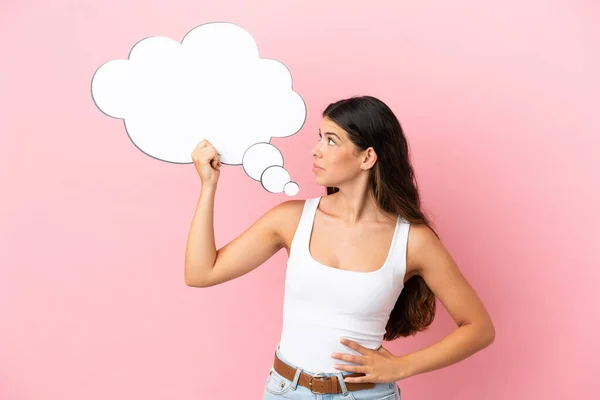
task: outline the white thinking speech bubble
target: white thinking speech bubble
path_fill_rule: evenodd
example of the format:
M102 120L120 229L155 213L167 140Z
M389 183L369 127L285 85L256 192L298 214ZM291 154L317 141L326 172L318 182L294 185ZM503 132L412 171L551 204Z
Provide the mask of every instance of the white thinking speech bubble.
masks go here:
M159 160L175 163L192 163L191 152L202 139L210 141L220 155L220 161L226 165L243 165L245 172L270 192L296 195L299 189L283 166L283 157L278 149L269 143L272 137L288 137L298 132L306 120L306 106L301 96L292 90L292 78L288 69L280 61L259 58L257 45L249 33L237 25L223 22L215 22L197 26L189 32L180 43L169 38L160 36L143 39L134 45L127 60L112 60L100 66L92 78L91 89L93 100L101 111L111 117L123 119L126 131L130 139L141 151Z

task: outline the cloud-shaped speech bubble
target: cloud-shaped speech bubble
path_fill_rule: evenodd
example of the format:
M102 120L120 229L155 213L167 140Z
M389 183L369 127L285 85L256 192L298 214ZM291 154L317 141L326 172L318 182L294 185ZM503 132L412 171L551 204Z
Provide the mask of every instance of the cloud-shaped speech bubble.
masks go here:
M197 26L186 35L181 43L166 37L152 37L141 40L132 47L128 60L112 60L100 66L92 78L91 90L94 101L100 110L109 116L122 119L130 139L141 151L159 160L175 163L192 163L191 152L203 138L212 143L220 155L221 162L226 165L242 165L248 176L260 182L267 191L275 193L297 194L299 189L283 166L283 157L280 151L269 142L274 137L288 137L298 132L306 120L306 106L301 96L292 89L292 78L288 69L279 61L259 58L257 45L249 33L237 25L223 22L215 22Z

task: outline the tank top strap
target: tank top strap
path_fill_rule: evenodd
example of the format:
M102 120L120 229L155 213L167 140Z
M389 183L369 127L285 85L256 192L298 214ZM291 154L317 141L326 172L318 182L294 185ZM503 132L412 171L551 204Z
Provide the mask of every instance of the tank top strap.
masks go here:
M290 256L294 253L295 254L302 253L303 250L308 248L308 242L311 230L313 225L316 212L321 197L317 197L315 198L310 198L305 200L304 207L295 233L292 242Z
M403 283L406 272L406 263L407 251L408 235L410 226L409 222L400 216L398 217L396 237L394 241L390 260L393 272L393 279L395 286L403 287L405 283Z

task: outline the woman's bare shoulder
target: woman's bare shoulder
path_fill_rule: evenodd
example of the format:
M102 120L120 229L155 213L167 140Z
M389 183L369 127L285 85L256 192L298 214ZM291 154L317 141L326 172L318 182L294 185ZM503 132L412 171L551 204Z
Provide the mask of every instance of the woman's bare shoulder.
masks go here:
M422 275L423 260L423 256L432 252L437 251L441 248L443 248L443 244L430 227L425 224L411 224L408 237L407 250L407 267L415 272L415 274Z

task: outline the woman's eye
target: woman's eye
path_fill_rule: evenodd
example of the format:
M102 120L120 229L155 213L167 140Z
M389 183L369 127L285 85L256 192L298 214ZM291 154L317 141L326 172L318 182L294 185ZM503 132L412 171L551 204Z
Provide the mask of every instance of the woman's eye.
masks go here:
M331 138L327 139L329 140L328 144L336 144ZM323 136L319 133L319 140L322 140Z

